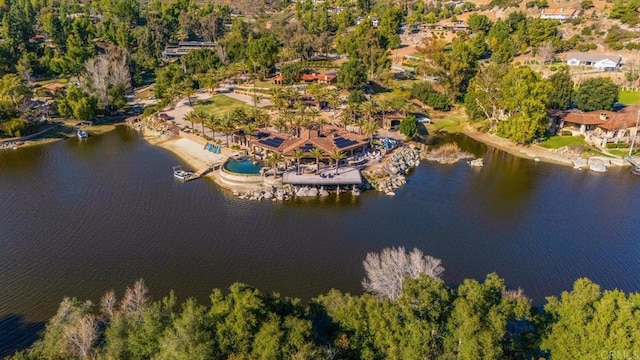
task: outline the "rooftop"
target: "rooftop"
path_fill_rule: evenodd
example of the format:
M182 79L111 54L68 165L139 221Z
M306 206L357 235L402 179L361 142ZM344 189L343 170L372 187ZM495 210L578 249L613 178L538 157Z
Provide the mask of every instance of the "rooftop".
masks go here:
M596 54L584 53L567 53L567 59L569 60L574 59L580 61L585 61L596 62L604 60L609 60L616 63L622 60L621 55Z
M606 130L625 129L636 125L636 117L634 113L628 112L618 112L606 111L602 111L596 111L581 113L583 112L571 112L565 117L565 121L576 124L589 125L595 125Z

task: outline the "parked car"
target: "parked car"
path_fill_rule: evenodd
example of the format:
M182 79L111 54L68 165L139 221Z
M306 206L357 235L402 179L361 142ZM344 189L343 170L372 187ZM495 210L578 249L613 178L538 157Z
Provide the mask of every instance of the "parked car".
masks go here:
M174 117L169 115L165 113L161 113L158 115L162 120L166 121L169 121L174 119Z

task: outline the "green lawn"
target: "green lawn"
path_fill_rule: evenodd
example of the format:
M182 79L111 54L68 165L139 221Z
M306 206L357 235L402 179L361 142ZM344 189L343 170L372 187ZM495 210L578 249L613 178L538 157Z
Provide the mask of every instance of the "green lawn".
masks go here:
M243 108L247 109L250 107L248 105L241 101L234 99L222 94L219 94L214 96L203 104L195 105L194 110L198 111L202 111L208 114L211 114L218 117L225 115L229 111L230 111L236 108Z
M557 149L561 147L575 145L581 145L585 144L584 139L572 136L552 136L540 144L543 147L551 149Z
M640 92L623 91L619 91L619 102L625 105L631 105L640 104Z

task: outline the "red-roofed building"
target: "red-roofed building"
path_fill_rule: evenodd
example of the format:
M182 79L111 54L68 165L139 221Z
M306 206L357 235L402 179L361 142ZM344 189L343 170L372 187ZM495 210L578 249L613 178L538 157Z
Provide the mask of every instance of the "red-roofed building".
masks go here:
M581 133L585 135L586 140L600 147L605 147L607 143L630 142L637 134L637 123L640 112L629 110L616 112L601 110L603 111L581 112L570 112L565 116L561 125L563 129Z

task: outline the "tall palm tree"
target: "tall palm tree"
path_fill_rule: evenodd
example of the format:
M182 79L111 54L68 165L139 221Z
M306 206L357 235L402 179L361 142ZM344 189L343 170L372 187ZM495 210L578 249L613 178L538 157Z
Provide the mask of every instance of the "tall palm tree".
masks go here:
M277 128L279 132L282 132L288 125L287 121L284 117L280 116L275 121L273 125Z
M371 146L373 141L373 137L377 132L379 128L377 121L374 119L368 119L363 125L363 129L365 133L365 134L369 135L369 139L370 145Z
M324 155L324 151L322 149L315 147L309 151L309 154L316 159L317 171L318 173L319 171L319 162L320 158Z
M282 162L284 158L280 153L276 152L272 152L265 160L266 164L274 170L274 177L278 178L277 177L277 168L278 164Z
M196 89L195 89L190 86L184 86L181 95L186 97L188 101L189 105L189 106L193 106L192 101L192 97L195 96L196 92Z
M257 126L255 122L249 122L243 126L243 131L244 129L245 134L248 138L248 145L250 153L251 156L253 152L252 150L253 148L251 142L251 136L258 130Z
M229 112L228 112L226 116L222 119L220 126L221 131L226 135L226 146L229 147L229 136L233 134L235 132L237 123L236 122Z
M195 129L194 124L195 124L197 115L195 111L190 111L184 116L184 120L192 122L191 123L191 129L193 130Z
M371 100L368 100L362 104L362 111L363 111L366 118L369 119L373 118L373 116L377 113L379 109L379 105L378 104L374 99L369 99Z
M208 115L204 121L204 125L209 128L212 132L212 140L216 139L215 138L216 131L218 124L220 120L216 117L213 115Z
M301 149L296 149L292 154L295 159L296 159L297 165L296 171L296 175L299 175L300 173L300 162L302 158L303 158L305 154L303 150Z
M271 101L278 110L281 111L288 106L288 100L285 93L282 88L273 88L271 94Z
M335 122L336 112L341 102L340 96L338 92L334 91L327 93L327 101L329 106L332 110L332 119L335 124Z
M205 134L205 122L208 117L204 112L200 111L195 111L194 122L197 123L201 124L202 128L202 135L204 138Z
M316 124L316 119L321 115L319 110L318 109L314 107L314 108L309 109L308 114L309 112L309 116L311 119L311 124L314 125Z
M340 150L338 149L334 149L329 155L329 157L335 161L336 167L336 173L334 174L338 175L339 164L342 159L346 158L346 154Z

